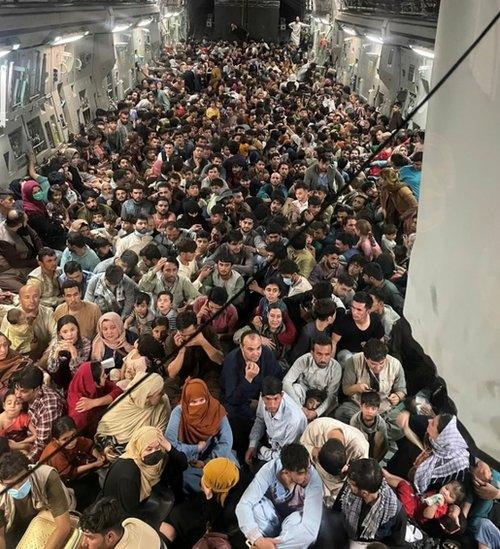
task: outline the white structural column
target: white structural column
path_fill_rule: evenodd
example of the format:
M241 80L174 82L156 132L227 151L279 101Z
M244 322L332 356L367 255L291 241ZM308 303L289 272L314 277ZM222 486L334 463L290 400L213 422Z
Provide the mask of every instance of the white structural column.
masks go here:
M442 376L447 380L451 395L459 408L459 417L470 431L480 448L500 460L500 20L474 51L429 103L417 239L412 254L405 313L413 328L414 336L434 360ZM438 80L473 41L500 9L500 0L442 0L435 51L433 82Z

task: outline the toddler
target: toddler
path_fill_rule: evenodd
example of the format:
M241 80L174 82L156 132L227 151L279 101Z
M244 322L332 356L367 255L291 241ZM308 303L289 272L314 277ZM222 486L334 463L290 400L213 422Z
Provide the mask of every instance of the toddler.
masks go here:
M394 249L397 245L396 243L397 229L395 225L391 224L384 225L382 239L381 243L382 251L390 254L394 257Z
M36 347L37 343L32 326L28 322L27 316L21 309L13 308L8 311L6 316L7 322L7 328L4 335L10 340L13 349L19 353L25 355L29 355L32 349Z
M171 292L167 291L162 291L158 294L155 305L156 316L162 318L166 318L169 322L169 326L171 331L176 329L176 324L177 312L172 307L172 303L173 297Z

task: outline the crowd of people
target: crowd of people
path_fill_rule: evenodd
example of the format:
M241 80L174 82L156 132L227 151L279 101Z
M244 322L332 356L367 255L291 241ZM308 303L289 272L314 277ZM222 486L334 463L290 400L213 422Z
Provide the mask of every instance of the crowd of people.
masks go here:
M252 42L238 43L189 43L165 50L155 66L143 67L143 81L110 111L98 110L92 125L41 166L29 152L27 177L0 189L0 455L0 547L82 547L86 549L196 547L283 549L369 547L407 547L439 540L491 549L500 547L498 512L500 474L479 458L433 363L417 343L403 314L408 268L415 236L425 132L405 128L398 103L387 118L336 79L335 68L301 60L295 47Z

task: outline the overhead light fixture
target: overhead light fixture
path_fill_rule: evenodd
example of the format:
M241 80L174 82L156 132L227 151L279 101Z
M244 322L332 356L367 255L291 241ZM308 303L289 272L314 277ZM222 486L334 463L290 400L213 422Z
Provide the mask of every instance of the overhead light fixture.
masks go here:
M434 59L435 56L433 51L431 50L416 46L412 45L410 45L410 47L414 52L423 57L430 59Z
M367 52L368 57L369 56L374 56L372 57L378 56L380 55L376 52L370 51L372 52Z
M145 27L149 25L153 20L153 18L151 17L140 20L137 24L137 27Z
M20 44L18 43L14 44L12 46L12 51L18 50L20 46Z
M118 33L123 32L131 27L131 26L130 22L129 24L119 24L115 26L112 30L113 33Z
M343 27L343 31L347 34L352 36L356 36L357 34L356 30L353 29L348 27Z
M50 43L51 45L56 46L63 45L74 42L88 35L89 31L74 33L60 36L56 36Z
M11 48L7 49L4 49L0 50L0 58L2 58L8 55L12 50Z
M382 38L379 36L368 34L367 33L366 37L368 40L375 43L382 44L384 43Z

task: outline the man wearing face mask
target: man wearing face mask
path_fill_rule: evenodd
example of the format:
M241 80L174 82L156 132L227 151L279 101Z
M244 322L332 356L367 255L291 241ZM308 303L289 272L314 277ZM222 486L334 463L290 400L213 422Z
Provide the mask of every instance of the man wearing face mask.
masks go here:
M28 458L21 451L13 450L3 454L0 458L0 490L2 494L0 498L0 547L16 547L32 519L41 511L48 511L52 516L55 524L55 528L44 547L54 549L63 546L72 531L69 512L72 507L70 495L61 480L56 470L46 465L41 465L31 472L30 477L24 478L31 468Z
M175 495L182 495L182 472L187 469L188 463L185 454L175 449L157 428L150 426L142 426L135 431L125 449L125 453L120 456L111 467L106 477L103 488L103 496L115 498L128 517L134 517L144 521L157 530L168 511L169 501L162 498L155 488L162 487L171 487Z
M17 293L21 287L26 283L27 276L33 269L37 267L37 253L42 247L42 243L35 231L28 226L26 222L26 217L24 213L18 210L13 209L6 213L6 218L0 224L0 287L5 290L9 290Z
M132 250L139 255L142 249L153 240L152 233L148 225L148 218L143 215L139 215L136 219L134 226L134 231L130 234L118 240L116 246L115 256L119 256L126 250Z
M299 274L299 267L295 262L289 259L281 261L280 268L281 275L284 283L289 289L287 297L289 298L302 293L312 290L312 287L308 280L303 276Z

